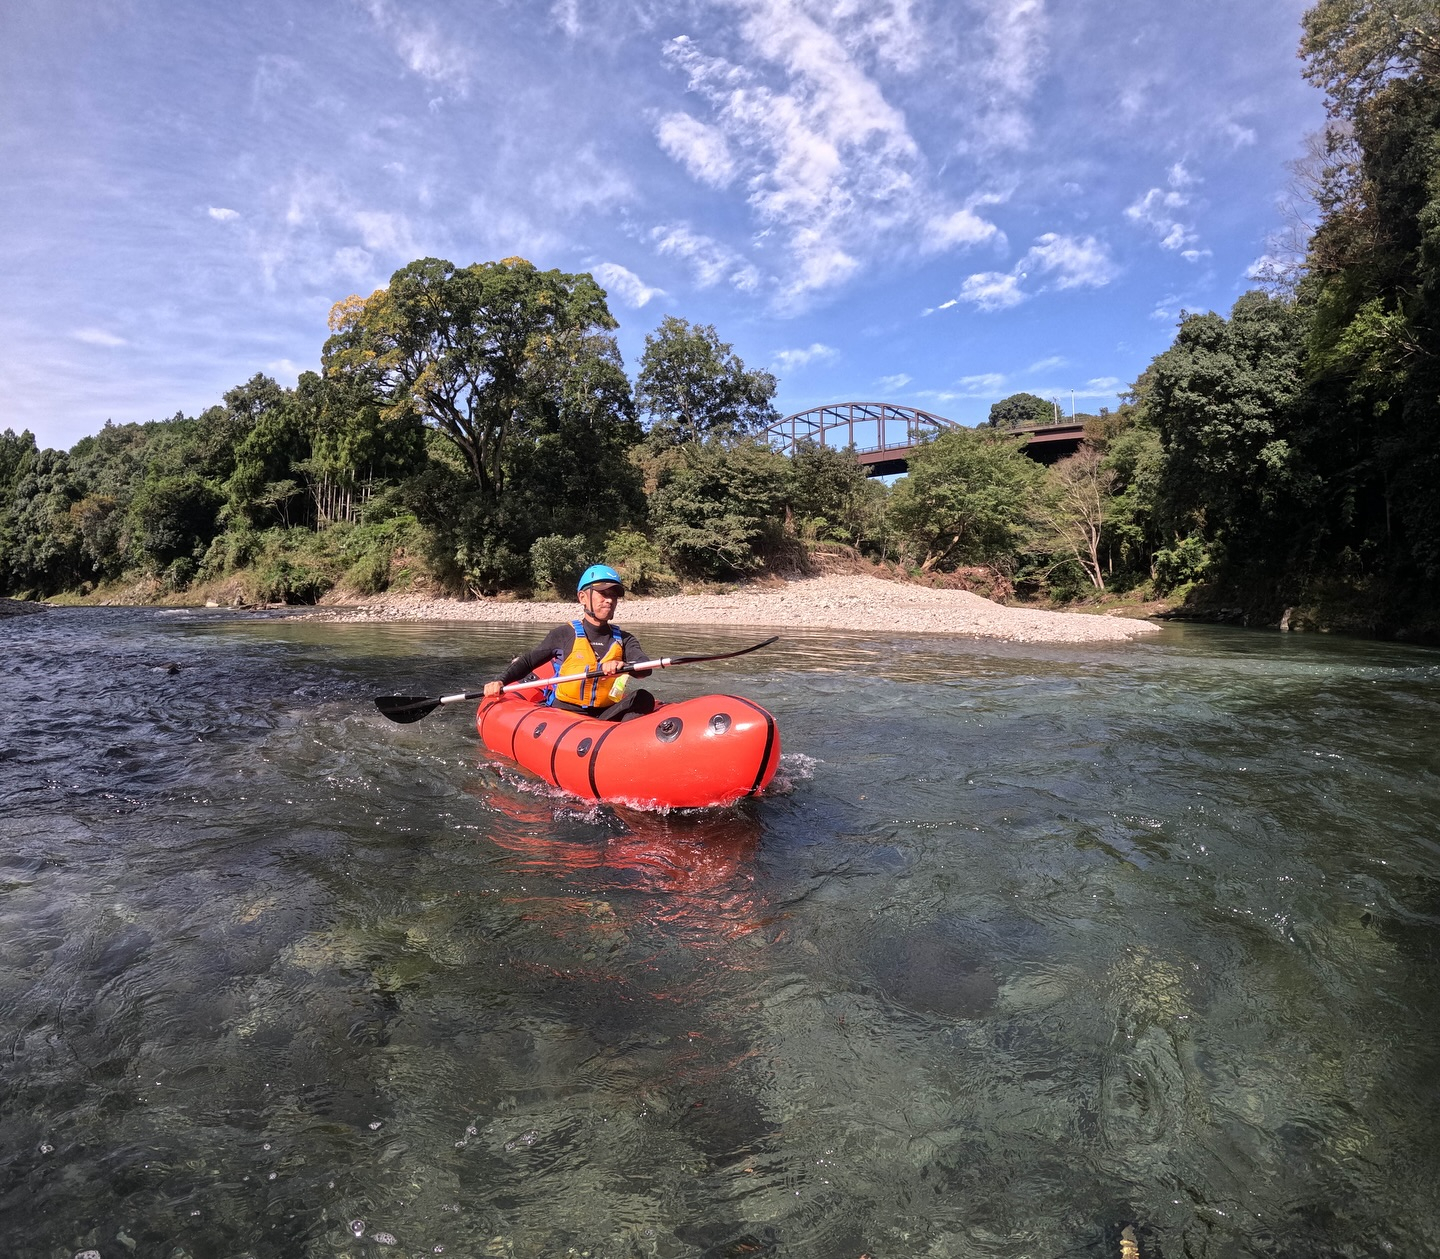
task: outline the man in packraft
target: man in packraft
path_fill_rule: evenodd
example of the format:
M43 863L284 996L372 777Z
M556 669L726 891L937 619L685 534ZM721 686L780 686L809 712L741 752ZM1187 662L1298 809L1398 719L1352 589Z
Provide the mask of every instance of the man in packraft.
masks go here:
M630 688L632 677L648 677L650 671L620 674L621 665L646 659L637 639L611 622L624 592L623 582L612 567L594 564L583 572L576 591L582 616L554 629L535 648L514 658L500 680L488 683L483 690L487 699L499 695L502 687L530 676L561 676L584 673L592 676L546 689L546 702L557 709L605 720L617 720L653 713L656 701L648 690ZM554 665L554 674L537 674L545 665Z

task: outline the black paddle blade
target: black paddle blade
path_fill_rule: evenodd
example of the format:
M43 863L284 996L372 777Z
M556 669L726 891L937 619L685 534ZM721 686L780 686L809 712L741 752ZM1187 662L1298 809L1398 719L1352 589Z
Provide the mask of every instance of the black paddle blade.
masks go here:
M670 661L671 665L716 661L735 658L753 652L770 645L779 640L780 636L776 635L763 641L739 650L715 655L689 656L674 658Z
M382 715L395 722L405 724L419 721L440 706L441 701L437 699L408 696L387 696L375 698L374 702Z

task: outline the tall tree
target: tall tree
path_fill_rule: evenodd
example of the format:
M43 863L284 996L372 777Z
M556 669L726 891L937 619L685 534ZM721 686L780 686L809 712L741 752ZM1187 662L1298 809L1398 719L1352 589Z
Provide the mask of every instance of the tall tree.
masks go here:
M657 330L647 336L636 388L638 406L648 417L652 444L663 447L713 439L732 440L756 434L779 417L771 402L778 386L775 377L766 371L747 369L730 344L721 341L713 325L693 325L681 318L666 316Z
M923 571L944 570L967 564L982 564L1001 569L1009 566L1027 538L1032 505L1044 476L1041 467L1022 453L1022 442L986 430L958 428L948 430L911 452L908 476L897 482L892 492L891 515L896 527L907 537Z
M459 451L480 495L495 504L504 496L511 444L526 440L529 419L562 389L566 368L590 336L616 328L602 290L589 275L540 270L519 257L458 268L445 260L420 259L395 272L388 286L366 298L350 297L331 310L331 336L322 355L326 374L370 388L387 419L412 414L443 433Z
M1289 529L1319 489L1304 451L1304 357L1307 322L1305 313L1286 301L1256 291L1239 297L1228 320L1213 313L1188 316L1180 325L1174 345L1155 359L1136 388L1146 417L1158 431L1166 453L1162 492L1173 528L1181 534L1194 532L1229 549L1235 562L1274 557L1292 535Z
M1326 92L1332 113L1349 114L1363 100L1374 96L1387 81L1420 73L1432 78L1440 68L1440 7L1432 0L1320 0L1302 16L1303 36L1300 51L1306 62L1305 77Z
M1116 477L1115 470L1105 467L1100 451L1083 443L1076 453L1059 461L1047 471L1048 493L1042 500L1040 518L1051 534L1051 542L1057 551L1076 562L1097 591L1105 591L1104 565L1101 555L1102 540L1109 517L1111 493Z
M1056 422L1055 408L1051 402L1030 393L1020 392L1009 396L993 404L990 408L987 422L991 427L1012 428L1051 424Z

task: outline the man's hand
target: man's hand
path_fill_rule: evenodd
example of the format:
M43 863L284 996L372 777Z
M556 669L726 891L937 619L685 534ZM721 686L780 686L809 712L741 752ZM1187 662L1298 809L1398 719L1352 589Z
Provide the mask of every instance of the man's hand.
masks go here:
M487 699L493 699L500 695L503 687L503 683L499 681L493 681L486 684L483 690L483 696Z
M601 662L600 667L601 675L609 677L615 675L620 672L624 665L624 661L614 660Z

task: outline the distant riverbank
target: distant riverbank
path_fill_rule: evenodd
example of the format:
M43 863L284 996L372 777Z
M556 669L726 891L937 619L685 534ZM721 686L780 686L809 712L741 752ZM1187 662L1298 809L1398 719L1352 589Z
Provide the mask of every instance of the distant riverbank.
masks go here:
M1142 637L1158 630L1154 623L1129 616L1073 613L1000 605L973 593L898 583L860 575L834 575L741 586L732 593L683 594L625 600L617 619L623 625L679 624L851 630L913 634L948 634L1023 642L1122 642ZM359 606L316 609L314 617L343 622L466 620L517 623L554 623L577 615L574 602L501 600L472 601L392 594L373 597Z

